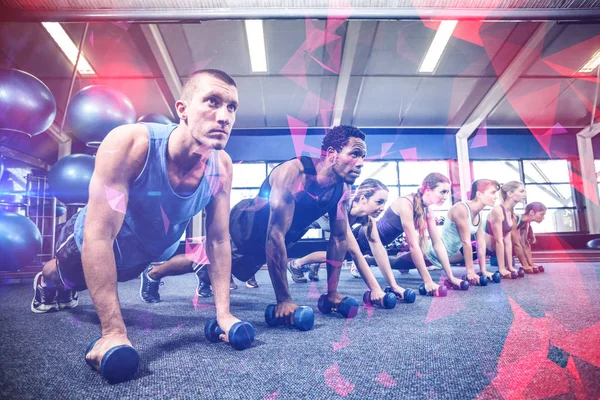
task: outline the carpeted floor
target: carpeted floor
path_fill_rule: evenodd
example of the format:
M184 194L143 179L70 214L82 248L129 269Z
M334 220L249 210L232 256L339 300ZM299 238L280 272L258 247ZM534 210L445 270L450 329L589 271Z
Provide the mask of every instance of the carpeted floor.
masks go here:
M242 284L231 296L233 314L254 325L257 334L254 347L238 352L224 343L211 344L203 336L203 325L215 315L212 300L192 298L197 281L193 275L167 278L161 289L162 303L144 304L139 297L139 279L119 285L119 293L130 339L141 355L140 369L132 381L110 386L84 363L84 349L101 331L87 291L80 294L80 305L72 310L37 316L29 310L32 294L31 283L0 285L0 399L11 399L373 399L511 399L515 398L598 399L600 395L600 317L599 264L583 263L546 264L546 273L483 287L473 287L467 292L450 292L447 298L418 297L414 304L399 303L393 311L361 307L357 317L351 320L317 312L316 300L325 287L325 271L321 271L321 281L315 284L289 284L297 304L313 306L316 312L315 327L309 333L287 328L268 328L264 321L264 309L275 299L266 270L257 274L260 289L248 289ZM365 285L344 269L340 284L340 292L362 300ZM396 275L403 286L416 288L420 281L416 270L404 275ZM464 269L455 267L455 273L462 275ZM374 269L381 284L385 281Z

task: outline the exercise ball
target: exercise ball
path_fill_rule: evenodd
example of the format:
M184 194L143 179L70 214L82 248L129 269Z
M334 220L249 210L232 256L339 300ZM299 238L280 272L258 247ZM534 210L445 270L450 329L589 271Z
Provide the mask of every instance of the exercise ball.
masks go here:
M162 124L169 124L174 123L168 118L160 114L154 113L150 113L140 117L137 122L155 123Z
M67 109L67 126L73 135L85 143L89 146L98 146L110 131L119 126L126 124L131 124L136 122L136 115L133 105L129 99L121 92L106 86L98 85L93 85L80 90L71 100Z
M35 257L41 252L42 244L40 232L34 223L28 218L18 214L9 212L0 212L0 254L2 254L2 261L0 261L0 270L7 271L15 271L20 269L31 263Z
M42 133L50 127L56 117L56 100L46 85L34 76L28 73L14 69L0 69L0 130L16 131L32 136Z
M59 160L52 166L48 175L48 183L52 194L62 202L66 204L84 204L88 202L89 192L89 185L94 169L95 159L93 156L82 154L75 154L64 157Z

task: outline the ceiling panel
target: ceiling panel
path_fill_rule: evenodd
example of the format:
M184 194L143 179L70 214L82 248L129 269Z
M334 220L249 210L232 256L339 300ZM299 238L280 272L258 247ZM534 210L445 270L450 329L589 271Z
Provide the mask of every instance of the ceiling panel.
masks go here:
M162 37L174 66L180 78L184 78L188 76L197 69L192 57L191 52L184 29L185 24L159 24L158 26Z
M288 115L307 124L307 126L312 127L316 125L317 118L320 114L319 109L326 111L328 107L326 103L330 88L336 84L330 82L324 84L324 80L330 80L337 81L337 77L306 77L307 90L299 86L291 80L285 77L269 77L262 80L265 94L264 98L268 127L288 127Z
M491 112L486 121L488 127L551 127L558 123L566 127L582 126L582 118L586 112L585 105L577 98L570 85L574 83L574 79L552 78L520 78L495 109ZM590 100L593 96L593 86L583 88L585 95Z
M558 24L554 30L547 35L549 39L553 33L555 39L546 41L541 59L535 62L528 70L526 75L560 76L570 76L577 71L593 56L596 51L600 50L600 24Z
M363 127L390 126L398 126L402 117L402 112L411 103L419 84L420 78L416 77L406 77L402 78L369 76L363 79L360 94L352 122L352 124Z
M152 72L128 31L131 25L126 23L90 23L83 47L83 53L99 77L132 77L137 76L152 77ZM65 29L75 44L79 45L83 32L85 24L79 23L61 24Z
M49 77L70 77L72 70L72 66L40 23L0 23L0 24L0 50L4 55L13 60L17 68L32 74L38 78Z
M189 48L193 65L192 70L204 68L214 68L223 70L232 75L251 75L251 69L248 49L243 21L207 21L200 24L187 24L183 25L183 29ZM181 42L175 45L183 45Z
M264 26L269 74L274 75L300 74L313 75L334 75L338 73L347 26L347 22L340 23L339 27L332 25L327 26L327 21L305 19L307 20L265 20Z

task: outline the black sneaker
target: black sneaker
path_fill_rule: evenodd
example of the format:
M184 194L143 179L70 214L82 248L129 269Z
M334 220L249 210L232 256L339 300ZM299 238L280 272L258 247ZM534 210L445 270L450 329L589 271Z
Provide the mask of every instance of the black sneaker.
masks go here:
M238 289L238 286L233 279L233 276L231 276L230 281L230 290L234 290Z
M287 269L290 271L293 281L297 283L306 283L307 281L306 277L305 277L301 267L296 266L295 261L296 260L292 260L287 263Z
M69 308L75 308L78 304L78 294L75 290L66 289L62 286L57 286L57 295L56 300L58 304L58 309L61 310Z
M258 288L259 286L257 282L256 281L255 276L253 276L247 280L246 283L246 287L251 288Z
M163 283L159 280L151 280L148 275L148 272L154 267L150 264L144 271L141 276L140 297L146 302L151 303L155 303L160 302L159 286Z
M56 287L50 288L41 286L42 272L39 272L35 277L33 283L34 292L34 296L31 305L31 311L35 313L45 313L53 311L58 311L58 306L56 301L56 297L57 293Z
M312 281L319 281L319 277L318 275L320 264L321 263L312 263L308 265L309 272L308 274L308 278Z
M211 285L207 283L200 281L198 286L197 289L197 293L199 297L205 297L203 298L212 297L213 293L211 289Z

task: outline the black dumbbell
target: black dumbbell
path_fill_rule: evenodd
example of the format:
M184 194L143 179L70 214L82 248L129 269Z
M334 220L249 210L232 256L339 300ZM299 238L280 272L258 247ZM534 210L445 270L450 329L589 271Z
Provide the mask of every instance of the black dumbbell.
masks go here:
M487 286L488 284L488 280L487 276L483 275L479 275L480 279L479 280L479 286ZM466 273L465 275L464 275L460 278L464 281L468 282Z
M318 310L324 314L328 314L334 311L338 312L346 318L352 318L356 316L358 312L359 305L356 299L347 296L343 298L341 302L337 306L329 301L326 295L321 295L318 301Z
M228 337L230 345L237 350L242 350L250 347L254 341L255 333L253 326L247 322L241 321L234 324L229 331ZM220 335L224 333L217 323L216 319L211 319L206 324L204 329L205 337L211 342L215 343L220 341Z
M468 290L470 286L469 282L465 280L461 280L461 282L458 286L453 284L448 280L444 280L443 285L449 289L455 290L459 290L464 291Z
M498 270L492 274L492 278L487 280L489 281L487 282L500 283L501 279L501 276ZM480 277L485 276L480 271L478 274Z
M366 291L363 296L363 302L366 306L371 305L385 308L386 309L391 309L395 308L397 301L395 293L386 293L384 297L382 298L381 303L372 303L370 298L371 294L371 291Z
M447 296L447 290L446 286L442 285L440 285L438 289L438 297L443 297ZM422 295L429 295L429 294L426 289L424 283L421 283L419 286L419 293ZM435 294L430 294L433 295Z
M132 346L124 345L119 345L111 348L105 353L101 360L99 372L109 383L113 384L127 381L131 379L137 371L139 363L139 354ZM96 343L101 338L97 338L90 343L85 353L87 355L92 349ZM85 361L92 369L95 369L93 361L86 358Z
M537 268L540 273L546 272L545 271L544 267L540 265L541 266L535 267L533 268Z
M301 331L307 331L312 329L314 324L314 312L312 308L307 306L299 306L295 311L293 315L293 326ZM284 318L275 318L275 310L276 304L271 304L267 306L265 313L265 321L269 327L274 327L286 324Z
M523 267L520 267L517 272L518 273L518 277L523 278L525 275L525 271Z
M384 291L387 293L393 293L396 295L397 299L402 299L404 302L409 303L414 303L416 299L416 292L412 289L405 289L404 293L403 294L401 298L400 295L393 292L391 287L386 287Z

